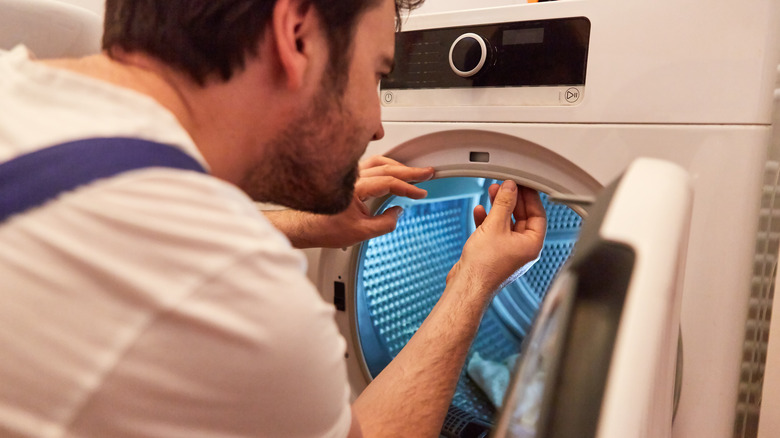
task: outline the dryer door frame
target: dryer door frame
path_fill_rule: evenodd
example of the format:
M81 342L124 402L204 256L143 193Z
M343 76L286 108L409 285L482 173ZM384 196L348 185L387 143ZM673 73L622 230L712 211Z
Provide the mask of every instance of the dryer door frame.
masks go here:
M451 129L427 134L406 141L388 151L384 155L407 165L417 167L433 166L436 172L434 179L454 177L475 177L502 180L511 179L520 184L548 194L553 197L573 197L594 198L603 187L596 179L574 163L542 145L514 136L493 131L470 129ZM322 250L319 261L317 280L317 286L326 301L343 304L345 310L336 312L336 322L347 343L346 359L350 384L355 398L373 379L365 360L357 326L358 322L356 295L358 264L362 243L348 248ZM376 212L387 198L372 199L368 204L370 211ZM586 207L579 204L572 204L568 206L583 217L588 216Z

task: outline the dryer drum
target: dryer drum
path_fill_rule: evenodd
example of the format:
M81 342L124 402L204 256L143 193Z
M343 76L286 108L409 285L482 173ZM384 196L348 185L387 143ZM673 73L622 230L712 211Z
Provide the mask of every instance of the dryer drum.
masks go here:
M416 201L403 198L390 197L379 207L379 212L396 205L402 206L405 211L394 232L371 240L363 245L357 259L356 308L357 330L363 357L370 375L374 377L398 354L423 322L443 292L446 275L460 256L463 245L475 228L472 213L474 207L479 203L489 208L488 186L497 181L491 179L458 177L438 179L419 184L430 193L426 199ZM498 294L486 313L468 356L467 365L475 356L489 363L501 363L518 353L548 288L554 276L569 257L580 230L581 217L567 206L551 203L543 193L542 198L548 217L548 232L541 257L529 271ZM497 408L485 390L485 382L478 386L465 367L451 405L487 423L492 422ZM493 401L501 402L501 397L491 393Z

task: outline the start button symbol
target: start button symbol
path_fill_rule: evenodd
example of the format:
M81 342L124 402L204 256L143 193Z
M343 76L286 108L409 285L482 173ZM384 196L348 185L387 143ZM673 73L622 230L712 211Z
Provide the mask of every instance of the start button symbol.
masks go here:
M576 103L580 98L580 90L577 88L572 87L572 88L567 89L565 92L565 100L569 103Z
M389 92L385 92L383 96L383 99L386 104L389 104L393 102L394 98L393 93L388 91Z

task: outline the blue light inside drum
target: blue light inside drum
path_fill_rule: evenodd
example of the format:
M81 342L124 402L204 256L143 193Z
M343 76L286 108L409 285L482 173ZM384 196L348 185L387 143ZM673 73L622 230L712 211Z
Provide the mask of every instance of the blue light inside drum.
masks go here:
M363 245L359 255L356 293L358 333L364 358L372 376L376 376L402 349L423 322L443 292L447 274L459 258L465 241L474 230L472 210L479 203L489 208L487 189L494 181L480 178L446 178L418 184L429 192L429 197L420 201L391 197L380 210L401 204L405 211L394 232L371 240ZM530 271L498 294L486 313L468 357L478 352L482 358L499 362L518 352L553 278L570 254L578 235L581 222L580 216L566 206L549 203L546 196L541 195L548 217L548 232L541 258ZM464 371L453 399L454 405L486 421L492 421L495 409L484 394Z

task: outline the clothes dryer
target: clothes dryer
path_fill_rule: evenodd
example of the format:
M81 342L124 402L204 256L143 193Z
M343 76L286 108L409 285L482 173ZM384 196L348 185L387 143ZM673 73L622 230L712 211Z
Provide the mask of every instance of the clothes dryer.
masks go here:
M483 188L492 180L512 179L545 193L551 227L541 261L516 284L498 294L486 316L468 362L483 359L481 367L503 364L517 351L555 273L568 258L578 234L580 218L588 215L587 203L640 156L675 162L691 176L694 203L683 268L681 327L684 363L673 431L674 437L726 437L732 434L764 164L771 133L771 111L775 69L780 57L780 6L774 0L758 0L753 3L655 0L564 0L490 7L489 2L468 10L411 15L397 39L395 70L379 87L386 138L368 146L367 155L383 154L412 166L435 166L437 178L427 184L431 195L422 204L398 199L382 199L372 207L379 210L395 202L407 208L395 233L358 246L311 255L311 275L325 298L338 306L337 322L348 343L347 360L350 380L356 396L409 338L443 287L443 277L470 230L470 208L485 200ZM497 401L465 371L453 403L453 412L489 426ZM649 234L664 234L663 221L641 230ZM556 198L569 200L563 205L553 202Z

